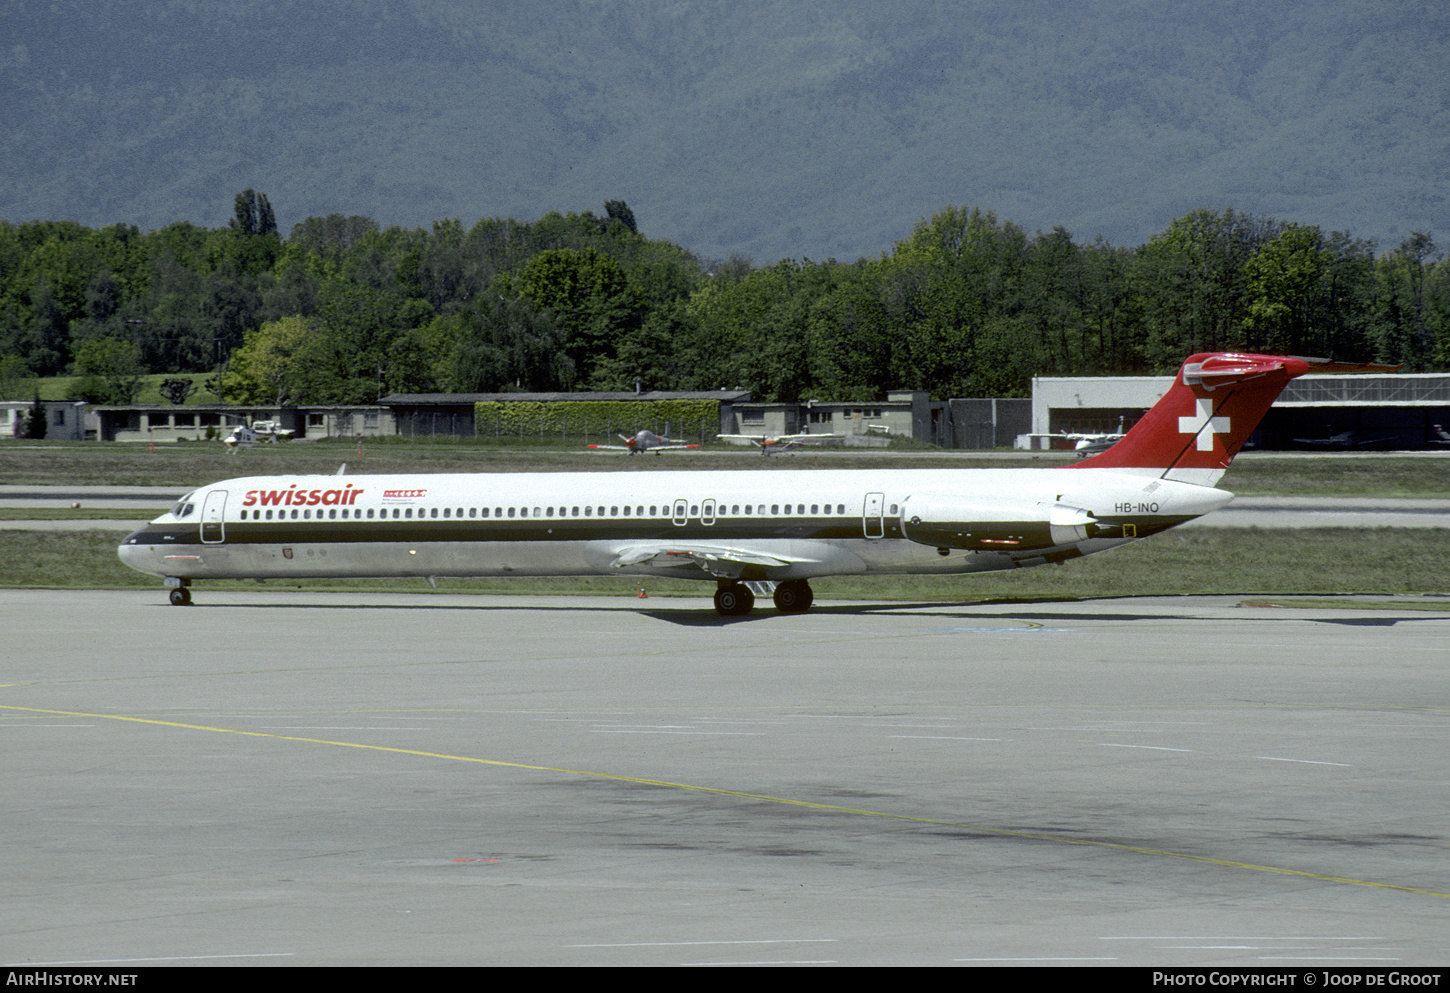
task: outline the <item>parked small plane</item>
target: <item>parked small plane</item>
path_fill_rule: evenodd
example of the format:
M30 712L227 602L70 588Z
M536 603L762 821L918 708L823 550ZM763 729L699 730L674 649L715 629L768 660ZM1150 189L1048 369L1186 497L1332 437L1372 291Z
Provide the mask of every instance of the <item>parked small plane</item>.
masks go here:
M1061 563L1141 539L1217 509L1233 498L1215 485L1287 382L1309 370L1306 359L1220 352L1189 357L1165 396L1115 446L1091 458L1059 468L997 469L706 471L249 477L227 480L198 489L119 545L119 556L126 565L164 578L173 604L188 605L192 581L214 578L448 577L570 575L672 576L716 582L715 607L722 616L749 613L755 598L749 584L772 583L775 605L784 613L804 612L813 601L810 578L862 573L961 574Z
M279 423L273 420L254 421L252 425L240 424L234 426L222 440L232 454L241 449L253 447L258 441L274 442L291 438L295 434L294 430L281 428Z
M782 451L797 447L807 443L839 439L842 436L831 434L810 434L779 435L725 434L716 435L720 440L740 440L747 441L758 446L762 455L768 455L775 451Z
M641 430L633 436L617 435L625 444L621 446L591 444L586 447L591 449L627 451L631 455L649 451L653 451L658 455L661 451L701 447L699 445L657 435L649 430Z

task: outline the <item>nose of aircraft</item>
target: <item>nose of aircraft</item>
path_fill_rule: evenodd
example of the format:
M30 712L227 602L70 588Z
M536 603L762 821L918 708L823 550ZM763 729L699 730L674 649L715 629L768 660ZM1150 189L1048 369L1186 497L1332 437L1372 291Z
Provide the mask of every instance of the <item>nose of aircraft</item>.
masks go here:
M154 546L141 540L145 531L131 533L118 547L117 553L120 561L128 567L150 574L159 574L154 566Z

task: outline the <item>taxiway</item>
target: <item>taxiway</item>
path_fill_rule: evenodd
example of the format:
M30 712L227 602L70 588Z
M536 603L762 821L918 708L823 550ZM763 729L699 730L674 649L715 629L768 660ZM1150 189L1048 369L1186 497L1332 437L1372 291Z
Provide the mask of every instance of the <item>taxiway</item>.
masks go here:
M0 591L0 796L0 961L9 964L1094 964L1303 968L1443 964L1450 925L1450 849L1444 815L1450 768L1450 702L1444 673L1450 601L1326 599L1310 609L1207 596L1020 606L819 603L809 615L721 619L699 600L263 592L214 592L190 611L166 607L153 592Z

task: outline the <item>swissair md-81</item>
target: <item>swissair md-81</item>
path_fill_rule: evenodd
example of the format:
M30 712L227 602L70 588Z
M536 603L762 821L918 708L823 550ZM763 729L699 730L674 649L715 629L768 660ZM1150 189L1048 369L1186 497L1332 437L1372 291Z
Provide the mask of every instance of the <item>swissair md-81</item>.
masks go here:
M198 489L121 544L118 555L127 566L165 578L172 604L187 605L194 580L407 577L650 575L715 581L715 609L722 615L746 614L755 602L748 581L774 582L774 604L786 614L809 609L812 577L849 574L960 574L1058 563L1141 539L1217 509L1233 498L1214 486L1286 383L1310 368L1302 358L1216 352L1189 357L1166 394L1116 446L1068 467L1042 469L703 471L600 473L277 476L230 479Z

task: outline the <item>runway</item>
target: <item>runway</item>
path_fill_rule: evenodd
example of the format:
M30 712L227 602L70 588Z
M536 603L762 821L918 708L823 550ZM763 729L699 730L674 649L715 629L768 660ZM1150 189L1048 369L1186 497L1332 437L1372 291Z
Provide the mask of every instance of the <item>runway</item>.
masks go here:
M719 619L706 600L211 591L198 607L177 611L152 592L0 591L6 649L0 659L0 879L0 961L8 965L530 964L591 965L841 964L1244 965L1283 969L1444 964L1450 923L1450 847L1445 834L1450 718L1445 672L1450 599L1327 599L1310 610L1208 596L1012 606L819 603L808 615Z

